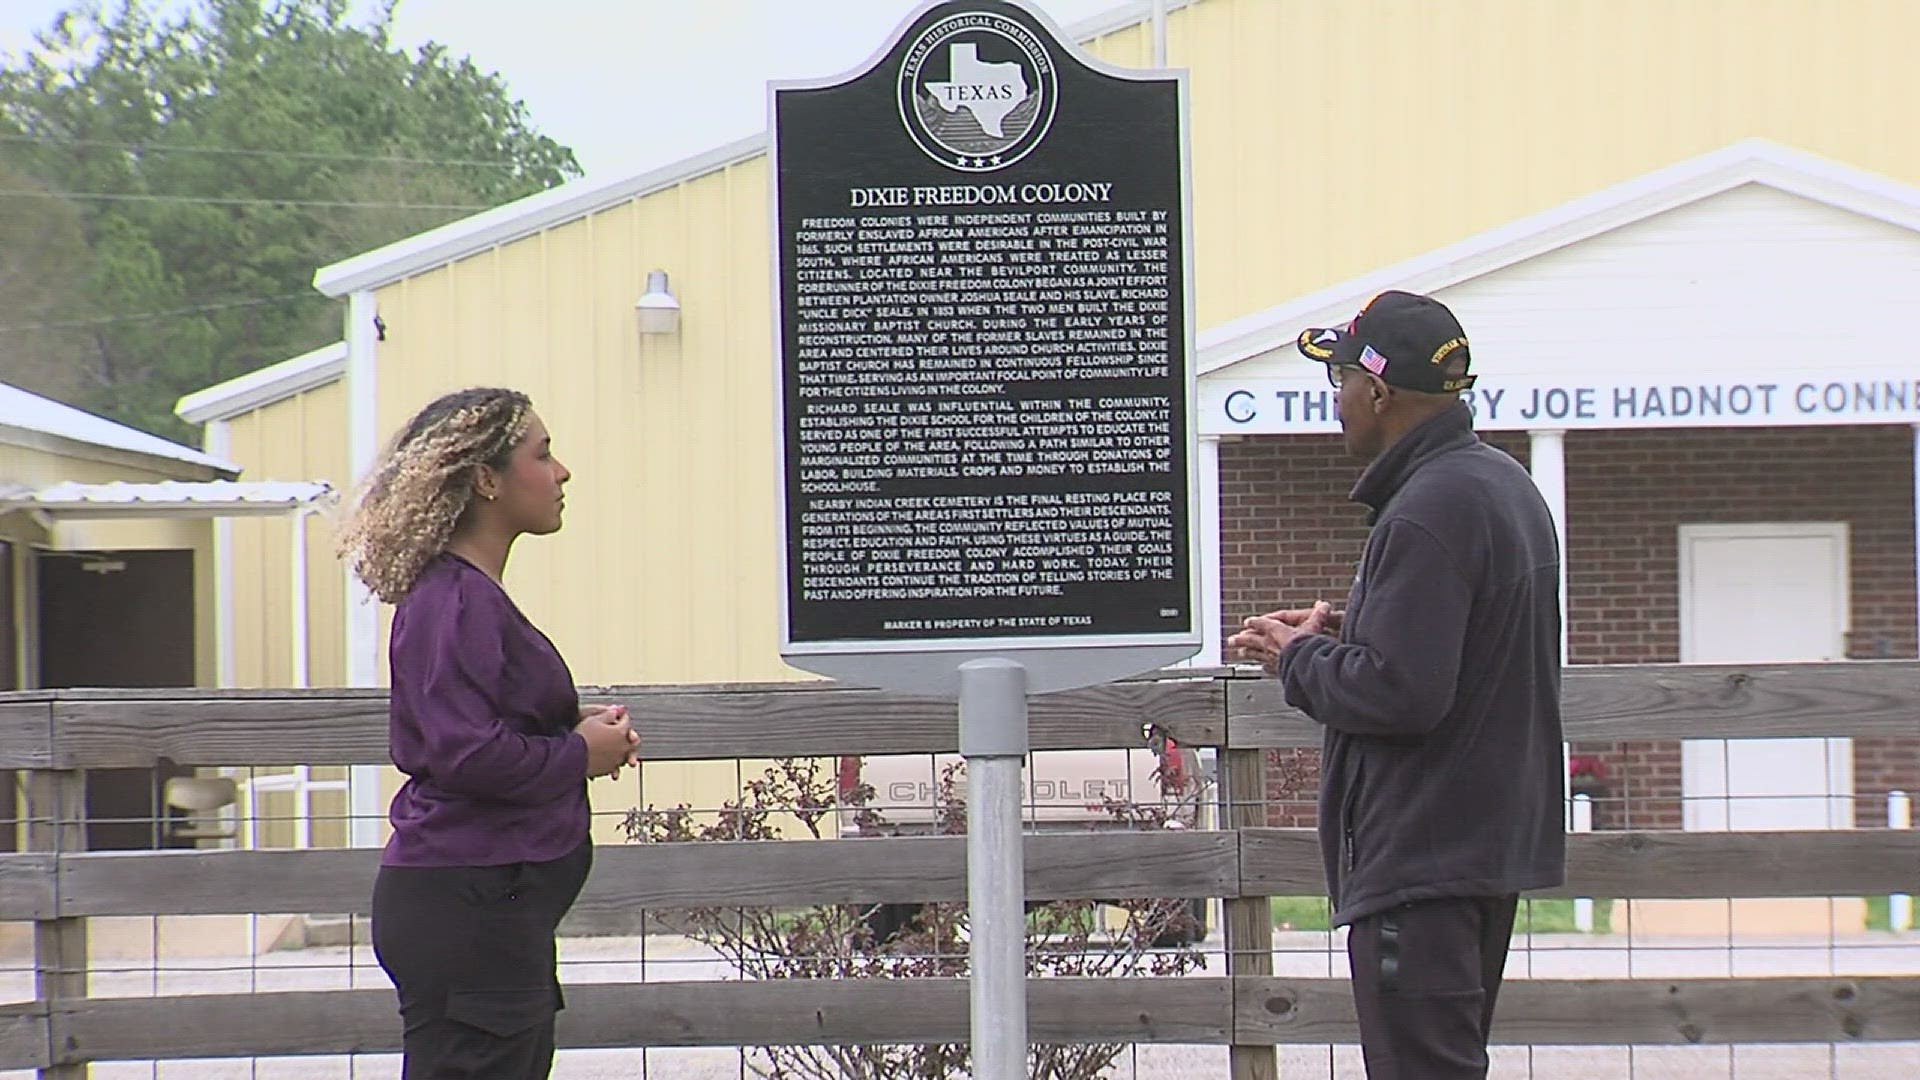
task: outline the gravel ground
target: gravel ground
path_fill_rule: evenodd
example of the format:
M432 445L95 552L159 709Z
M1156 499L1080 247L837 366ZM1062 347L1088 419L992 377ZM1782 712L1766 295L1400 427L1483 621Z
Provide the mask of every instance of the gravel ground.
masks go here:
M1619 938L1551 934L1516 940L1509 978L1640 978L1920 973L1920 934L1841 940L1772 941L1729 947L1725 939L1668 939L1627 948ZM1496 1047L1492 1080L1814 1080L1909 1080L1920 1075L1920 1043L1841 1046L1661 1047ZM97 997L381 987L388 983L366 949L317 948L249 958L180 960L155 973L146 963L96 973L92 991ZM562 942L562 976L567 983L724 978L727 966L703 947L678 938L648 938L644 944L637 938L593 938ZM394 1080L400 1066L396 1055L101 1064L92 1071L101 1080ZM552 1075L555 1080L740 1080L755 1076L753 1057L731 1049L562 1050ZM1126 1049L1107 1075L1120 1080L1177 1080L1228 1075L1225 1047L1141 1046ZM1283 976L1344 975L1344 942L1336 933L1277 933L1274 970ZM1281 1049L1281 1077L1302 1080L1365 1080L1355 1047L1299 1046ZM31 998L31 971L0 971L0 1001ZM1208 941L1210 974L1221 972L1218 936ZM0 1072L0 1080L31 1080L32 1072Z

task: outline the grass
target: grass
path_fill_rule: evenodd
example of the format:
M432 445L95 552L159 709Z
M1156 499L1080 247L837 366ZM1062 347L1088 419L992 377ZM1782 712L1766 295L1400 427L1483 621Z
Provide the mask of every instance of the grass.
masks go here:
M1516 916L1515 934L1536 933L1575 933L1574 901L1570 899L1523 900ZM1325 897L1273 897L1270 901L1275 929L1318 931L1328 930L1329 912ZM1606 933L1611 931L1612 900L1595 900L1594 904L1593 933ZM1882 922L1885 921L1883 901Z
M1272 897L1270 901L1275 928L1282 930L1328 930L1329 913L1327 900L1323 897Z
M1888 895L1866 897L1866 929L1871 930L1886 931L1891 929L1891 899Z
M1543 899L1539 900L1523 900L1516 917L1515 933L1577 933L1574 917L1574 899ZM1612 899L1594 899L1591 932L1603 934L1611 932Z

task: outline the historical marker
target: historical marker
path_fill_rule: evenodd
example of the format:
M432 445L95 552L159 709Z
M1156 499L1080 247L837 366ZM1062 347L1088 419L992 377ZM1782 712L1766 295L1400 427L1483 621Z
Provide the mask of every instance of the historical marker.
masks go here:
M781 654L796 667L872 685L959 697L959 746L968 766L969 998L973 1076L995 1080L1027 1075L1021 780L1027 741L1027 695L1135 674L1191 655L1199 645L1189 442L1193 419L1184 82L1178 74L1121 72L1092 64L1027 7L1003 0L949 0L916 10L864 71L842 80L770 88L784 543Z
M782 652L796 665L847 675L826 657L959 650L981 655L1100 646L1147 647L1134 671L1192 654L1200 639L1190 436L1193 420L1184 79L1178 74L1114 70L1082 58L1042 17L1015 2L961 0L922 7L871 65L846 81L776 85L772 92L774 231L785 564ZM1123 676L1128 661L1114 655L1077 681Z

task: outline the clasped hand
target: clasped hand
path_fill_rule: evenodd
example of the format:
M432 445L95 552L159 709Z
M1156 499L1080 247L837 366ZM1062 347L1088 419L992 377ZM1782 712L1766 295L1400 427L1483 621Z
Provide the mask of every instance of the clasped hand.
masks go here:
M1241 656L1254 660L1270 671L1276 671L1281 651L1295 639L1304 635L1339 633L1345 612L1334 611L1328 603L1320 601L1310 608L1281 610L1243 619L1243 629L1228 639L1228 647L1237 650Z
M587 776L591 778L604 775L617 780L622 767L637 767L640 737L632 728L627 707L623 705L588 705L581 708L579 721L574 730L583 736L588 746Z

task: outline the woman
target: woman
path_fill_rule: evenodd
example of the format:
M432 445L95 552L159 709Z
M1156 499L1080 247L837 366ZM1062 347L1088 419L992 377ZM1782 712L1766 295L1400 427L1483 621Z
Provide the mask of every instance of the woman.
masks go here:
M510 549L519 535L548 535L560 529L569 472L552 454L550 437L524 394L503 389L469 389L446 395L423 408L398 435L341 535L340 550L375 596L396 606L390 644L390 753L408 778L390 805L391 832L373 894L372 926L375 955L396 986L404 1033L404 1080L546 1078L553 1061L555 1014L564 1005L556 973L555 930L583 885L592 861L586 781L636 762L638 739L622 706L580 708L570 670L549 640L521 613L500 584Z

